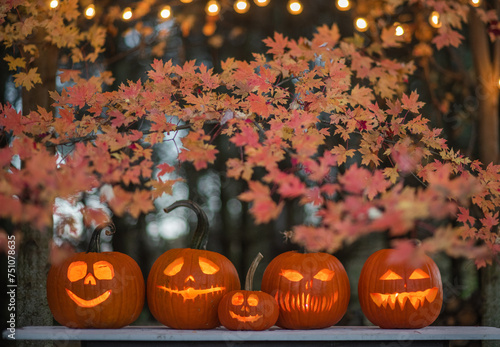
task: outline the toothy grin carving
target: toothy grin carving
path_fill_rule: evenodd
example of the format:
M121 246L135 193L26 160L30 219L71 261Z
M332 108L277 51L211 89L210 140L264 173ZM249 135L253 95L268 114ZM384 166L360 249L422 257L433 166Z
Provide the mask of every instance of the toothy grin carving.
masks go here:
M241 316L231 311L229 311L229 313L232 318L237 320L241 322L248 322L252 323L262 318L262 315L252 315L245 317L246 316Z
M224 288L226 287L214 287L201 289L197 289L190 287L180 290L176 289L168 288L164 286L157 285L158 288L170 293L175 294L181 295L183 297L184 301L188 300L193 299L200 295L214 293L221 292L226 289Z
M385 309L388 305L393 309L395 309L397 301L402 311L404 308L407 301L416 309L424 304L425 300L429 302L433 302L438 294L438 287L434 287L421 291L410 292L394 293L390 294L374 293L369 293L373 301L378 307L383 306Z

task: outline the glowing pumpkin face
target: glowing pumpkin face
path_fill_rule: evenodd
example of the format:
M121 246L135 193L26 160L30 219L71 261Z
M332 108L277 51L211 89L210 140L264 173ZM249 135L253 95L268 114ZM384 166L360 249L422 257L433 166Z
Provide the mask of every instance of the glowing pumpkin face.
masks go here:
M229 260L222 255L211 251L184 248L170 250L161 255L154 264L148 277L148 289L147 294L149 307L154 317L163 324L176 329L208 329L215 328L220 324L217 315L217 308L221 299L227 292L240 288L239 278L235 268Z
M276 300L269 294L259 291L251 291L243 290L241 291L233 291L227 294L222 300L219 305L219 317L223 326L231 330L264 330L269 328L275 324L279 315L279 309Z
M142 310L145 294L144 281L139 267L133 259L123 253L115 252L107 252L99 253L92 252L88 253L77 253L59 265L50 268L47 280L47 296L49 305L54 317L60 324L73 328L119 328L130 324L137 319Z
M312 253L302 254L295 252L286 252L273 259L264 272L262 283L262 290L274 296L280 308L280 313L277 325L281 327L292 329L301 329L324 328L336 324L346 312L350 296L350 288L347 275L341 263L332 255L324 253Z
M442 304L442 288L441 277L437 266L432 259L426 256L417 264L409 264L399 261L393 256L394 250L385 249L372 254L365 263L360 276L358 291L361 308L368 319L374 324L384 328L420 328L429 325L436 319L440 312Z

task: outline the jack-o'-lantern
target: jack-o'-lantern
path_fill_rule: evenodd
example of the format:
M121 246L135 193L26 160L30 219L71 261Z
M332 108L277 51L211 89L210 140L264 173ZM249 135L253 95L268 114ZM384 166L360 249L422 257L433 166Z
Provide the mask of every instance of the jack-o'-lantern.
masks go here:
M398 260L391 249L384 249L376 252L367 259L361 271L358 286L358 292L361 308L368 320L382 328L421 328L429 325L435 321L441 310L443 298L442 285L440 273L436 263L428 256L424 255L413 263L407 260L403 261Z
M347 274L343 266L337 258L327 253L309 253L303 254L291 251L279 255L271 261L264 273L261 287L263 291L274 296L279 306L280 312L278 320L276 324L281 327L291 329L309 329L329 327L337 323L346 312L350 297L350 287Z
M218 308L218 312L220 321L223 326L230 330L253 330L258 331L267 329L273 326L277 321L279 314L279 308L277 302L271 295L261 291L252 291L253 279L257 266L263 256L260 252L252 263L247 274L245 284L245 290L238 290L227 293L222 299Z
M49 271L47 279L47 297L49 307L56 321L62 325L72 328L119 328L130 324L136 320L142 311L145 297L145 290L144 281L141 270L135 261L127 255L119 252L99 252L100 234L106 227L108 236L114 232L114 224L100 225L94 232L87 252L77 253L67 259L60 264L52 266Z
M218 253L202 249L206 247L206 237L208 230L208 221L206 215L200 207L192 201L183 200L176 202L165 209L167 213L180 206L189 207L195 212L198 218L198 224L191 243L191 248L181 248L168 250L157 259L150 270L147 285L147 298L150 310L154 317L161 323L174 329L211 329L220 325L218 318L217 309L220 301L227 292L241 288L236 269L229 259Z

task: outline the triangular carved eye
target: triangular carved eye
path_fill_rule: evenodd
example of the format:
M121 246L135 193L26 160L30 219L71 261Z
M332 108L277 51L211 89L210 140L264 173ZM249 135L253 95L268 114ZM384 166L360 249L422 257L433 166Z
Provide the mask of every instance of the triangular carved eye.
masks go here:
M321 281L330 281L333 277L335 274L335 272L326 268L321 270L314 276L314 279L317 279Z
M409 279L412 280L419 279L423 279L430 278L430 276L424 271L420 269L416 269L410 276Z
M164 273L165 275L169 276L173 276L177 274L182 268L184 263L184 259L181 257L176 259L165 268Z
M216 273L219 271L219 267L213 262L208 259L203 257L199 257L199 264L202 271L205 274L211 275Z
M294 270L289 270L285 269L281 271L280 275L293 282L297 282L303 279L303 276L298 272Z
M380 280L397 280L402 279L402 277L396 273L391 270L388 270L387 272L383 274L380 278Z

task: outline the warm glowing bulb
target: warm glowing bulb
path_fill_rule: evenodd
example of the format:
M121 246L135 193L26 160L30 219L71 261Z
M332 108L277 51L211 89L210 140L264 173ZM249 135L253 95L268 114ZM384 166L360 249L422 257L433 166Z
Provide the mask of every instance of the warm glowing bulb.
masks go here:
M481 0L469 0L469 2L472 6L477 7L479 7L481 4Z
M249 2L248 4L247 0L237 0L234 4L234 10L238 13L242 14L248 12L248 11L250 7Z
M395 23L394 25L395 31L395 35L398 36L403 36L404 34L404 29L402 25L398 23Z
M159 14L162 19L166 19L170 18L172 14L170 6L166 5L161 10Z
M366 19L362 17L358 17L355 21L355 25L357 30L361 32L363 32L367 30L368 28L368 23Z
M299 0L290 0L288 3L288 10L291 14L296 15L300 14L303 10L303 7Z
M179 0L183 3L190 3L194 0Z
M133 14L131 9L132 8L129 7L125 8L125 9L122 14L122 18L125 20L129 20L131 19Z
M429 19L429 21L432 27L437 28L441 27L441 24L440 15L437 11L433 11L430 16Z
M207 4L205 10L206 8L206 13L210 16L215 16L219 14L220 10L220 6L217 0L210 0Z
M94 17L96 13L94 4L90 4L85 10L84 14L87 19L90 19Z
M348 0L337 0L336 3L337 10L338 9L342 11L346 11L350 9L351 7L351 2Z
M59 3L59 1L57 0L51 0L49 4L50 8L54 9L58 7Z
M257 6L262 7L263 7L269 4L270 0L254 0L254 2Z

